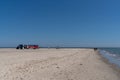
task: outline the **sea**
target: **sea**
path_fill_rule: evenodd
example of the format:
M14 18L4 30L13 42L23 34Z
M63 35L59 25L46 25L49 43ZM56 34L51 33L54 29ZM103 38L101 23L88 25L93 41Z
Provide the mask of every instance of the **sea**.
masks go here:
M120 48L99 48L99 53L111 63L117 65L120 69Z

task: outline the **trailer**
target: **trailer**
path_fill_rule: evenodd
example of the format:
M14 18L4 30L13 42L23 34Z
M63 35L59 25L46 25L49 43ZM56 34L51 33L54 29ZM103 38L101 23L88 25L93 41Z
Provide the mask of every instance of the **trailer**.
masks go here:
M40 47L37 45L28 45L27 44L26 49L38 49Z

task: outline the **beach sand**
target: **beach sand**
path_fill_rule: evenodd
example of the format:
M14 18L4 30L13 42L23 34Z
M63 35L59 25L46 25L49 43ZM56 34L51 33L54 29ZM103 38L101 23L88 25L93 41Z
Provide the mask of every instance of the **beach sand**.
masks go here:
M120 76L119 71L117 71L103 60L100 55L92 49L45 49L29 50L25 50L7 49L0 49L0 80L120 80Z

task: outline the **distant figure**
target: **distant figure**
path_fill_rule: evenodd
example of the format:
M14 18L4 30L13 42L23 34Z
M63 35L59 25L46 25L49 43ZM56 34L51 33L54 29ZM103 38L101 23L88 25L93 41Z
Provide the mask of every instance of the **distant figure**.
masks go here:
M94 51L98 50L96 49L98 48L94 48Z
M24 49L28 49L28 46L26 45L24 45Z

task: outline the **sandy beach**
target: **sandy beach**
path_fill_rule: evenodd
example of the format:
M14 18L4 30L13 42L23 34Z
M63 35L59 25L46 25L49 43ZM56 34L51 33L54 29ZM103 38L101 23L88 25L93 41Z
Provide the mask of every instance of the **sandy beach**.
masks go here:
M92 49L49 49L25 50L7 49L0 49L0 80L120 80L120 76L118 71L114 70L110 65L103 61L100 55Z

